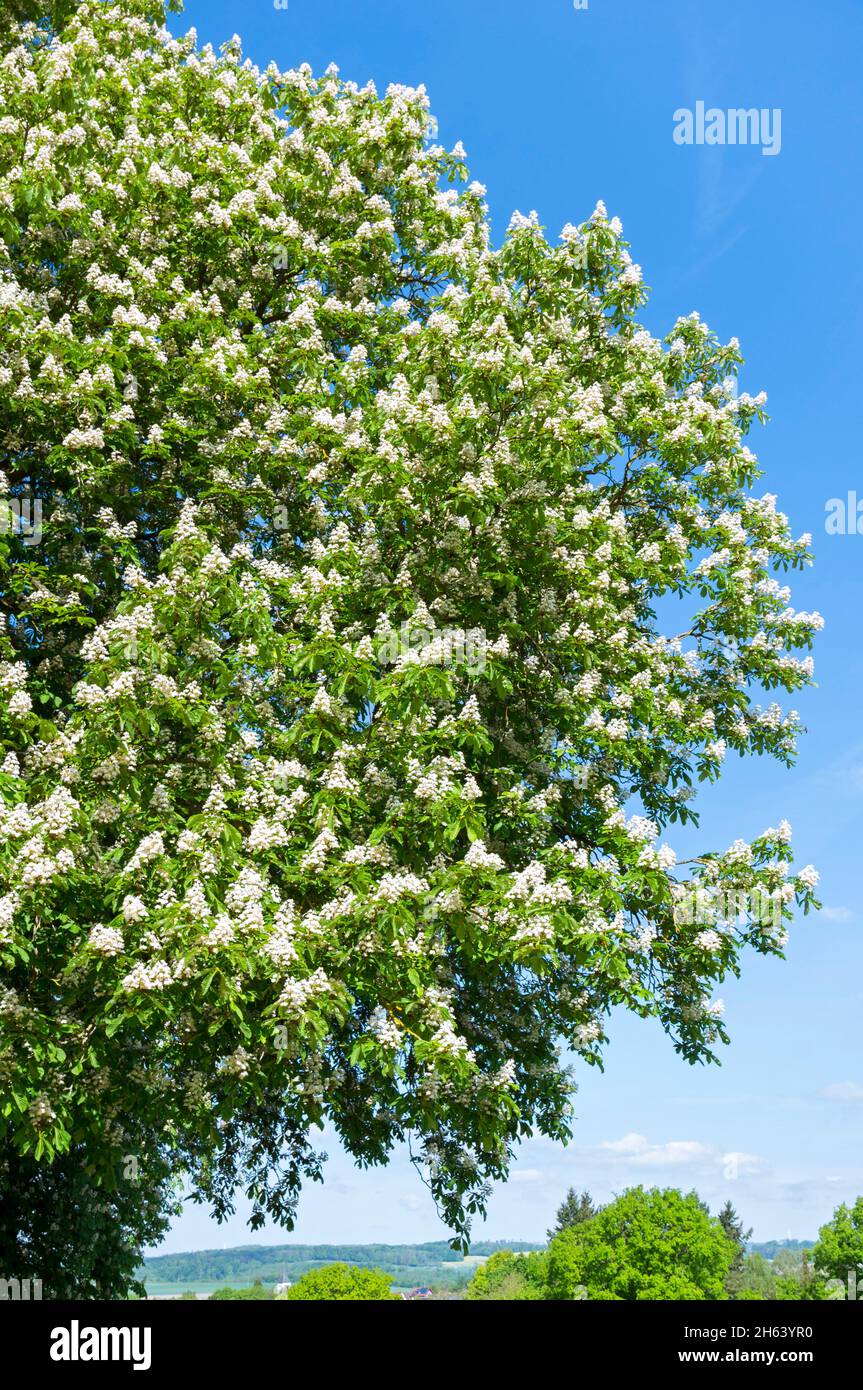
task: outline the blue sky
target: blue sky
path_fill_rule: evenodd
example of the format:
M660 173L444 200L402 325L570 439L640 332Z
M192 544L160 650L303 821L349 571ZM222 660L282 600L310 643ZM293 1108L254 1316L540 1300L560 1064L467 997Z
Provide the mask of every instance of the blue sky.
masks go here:
M863 905L858 887L859 824L863 803L863 729L858 718L863 661L856 639L863 599L863 534L826 534L826 503L863 487L858 416L863 265L860 254L862 0L723 0L589 0L585 10L566 0L291 0L280 10L268 0L191 0L170 27L218 44L237 31L255 63L339 65L345 78L427 85L444 145L464 141L473 176L486 185L497 239L514 209L536 210L551 236L589 215L599 197L619 218L652 293L642 320L663 336L678 315L696 309L724 341L738 335L746 359L741 389L768 392L771 423L751 440L795 533L813 532L816 567L792 584L795 607L822 611L827 624L815 647L817 688L795 700L809 729L795 771L758 760L730 762L721 784L702 793L702 845L720 849L789 818L799 861L819 867L825 912L793 926L786 963L752 957L742 979L723 988L732 1040L720 1068L690 1068L656 1026L620 1016L613 1023L605 1073L581 1072L573 1141L567 1148L538 1139L524 1145L509 1183L494 1193L482 1237L541 1239L567 1186L588 1187L600 1201L634 1183L695 1187L714 1208L729 1196L758 1238L813 1237L838 1203L863 1192L863 1063L857 1025L863 1011ZM271 1228L252 1237L242 1215L221 1228L197 1207L175 1223L162 1251L273 1241L414 1241L447 1236L421 1183L402 1154L386 1169L361 1172L327 1139L326 1186L309 1188L292 1237ZM673 114L700 101L717 108L781 109L781 149L769 157L757 146L677 145Z

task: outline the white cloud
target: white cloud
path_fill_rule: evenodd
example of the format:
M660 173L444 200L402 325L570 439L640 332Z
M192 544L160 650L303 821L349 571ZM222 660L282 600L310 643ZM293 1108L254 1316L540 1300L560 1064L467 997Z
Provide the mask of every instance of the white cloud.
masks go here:
M717 1168L721 1168L723 1177L729 1179L763 1173L768 1166L766 1160L757 1155L741 1151L720 1152L715 1146L697 1141L670 1141L663 1143L652 1143L643 1135L631 1131L619 1139L602 1143L598 1150L615 1157L619 1164L635 1168L665 1168L694 1167L705 1181L715 1176Z
M833 922L844 923L852 921L856 918L852 910L844 906L826 906L821 908L818 915L828 921Z
M601 1148L623 1154L634 1154L642 1152L650 1147L645 1137L635 1133L629 1133L619 1140L602 1142Z
M848 1102L863 1101L863 1085L855 1082L846 1082L829 1084L821 1093L824 1098L842 1102Z
M738 1151L732 1151L722 1155L719 1160L723 1167L723 1175L729 1180L762 1172L766 1165L766 1160L756 1155Z
M509 1181L513 1183L537 1183L546 1181L546 1175L538 1169L534 1168L519 1168L512 1171Z
M676 1165L689 1164L710 1156L710 1149L701 1143L693 1141L671 1141L663 1145L654 1146L639 1157L638 1162L654 1166L665 1165Z
M645 1136L634 1133L629 1133L619 1140L603 1142L602 1149L619 1155L624 1160L636 1165L651 1166L677 1166L693 1163L711 1156L711 1148L695 1141L670 1141L664 1144L651 1144Z
M404 1193L399 1200L401 1205L410 1212L415 1212L423 1209L428 1205L429 1199L421 1195L413 1193Z

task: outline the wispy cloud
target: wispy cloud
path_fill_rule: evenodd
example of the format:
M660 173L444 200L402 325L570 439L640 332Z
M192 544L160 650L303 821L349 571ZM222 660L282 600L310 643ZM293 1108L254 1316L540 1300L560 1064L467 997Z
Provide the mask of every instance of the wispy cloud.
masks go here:
M706 1179L716 1175L716 1170L721 1169L723 1178L730 1180L763 1173L769 1165L766 1160L757 1155L742 1151L720 1151L716 1146L696 1141L673 1140L662 1143L652 1143L643 1135L631 1131L619 1139L603 1142L597 1150L607 1157L611 1154L616 1165L622 1167L659 1169L689 1167Z
M635 1165L644 1166L676 1166L690 1164L710 1158L713 1152L709 1147L696 1141L670 1141L663 1144L651 1144L645 1136L635 1133L628 1133L619 1140L603 1142L600 1147Z
M730 1180L743 1176L759 1174L765 1171L768 1165L766 1160L757 1155L739 1151L732 1151L721 1155L720 1161L723 1166L723 1175Z
M709 249L693 263L687 267L681 268L670 283L672 288L676 290L699 278L704 271L730 251L745 233L745 227L739 227L722 240L716 240L712 242Z
M740 160L731 159L725 149L698 149L696 233L700 239L712 238L719 235L721 229L731 215L746 197L763 172L762 164L751 161L742 170ZM729 239L727 234L720 254L724 254L745 230L737 227Z
M829 1085L822 1090L821 1095L827 1099L842 1102L858 1102L863 1101L863 1084L847 1081Z
M512 1173L509 1180L513 1183L520 1184L542 1183L548 1180L548 1175L536 1168L529 1168L523 1169L517 1168Z

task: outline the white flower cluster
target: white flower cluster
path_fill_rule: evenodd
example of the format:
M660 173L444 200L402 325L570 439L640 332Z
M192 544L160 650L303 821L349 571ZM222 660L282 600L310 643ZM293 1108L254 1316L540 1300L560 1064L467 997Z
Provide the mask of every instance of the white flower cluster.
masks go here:
M121 932L113 928L98 925L92 928L88 936L88 944L95 953L107 957L111 957L121 953L125 950L125 943Z
M285 980L279 999L279 1007L289 1014L300 1015L304 1012L310 1002L328 993L331 987L329 980L323 968L318 968L312 975L304 979L290 977Z
M140 962L121 980L121 986L125 992L149 992L162 990L168 988L174 981L175 975L170 966L163 960L155 960L151 962Z
M504 868L504 861L498 854L489 851L482 840L477 839L473 841L463 860L465 864L472 868L485 868L495 870L500 870Z
M128 875L135 873L144 866L163 856L165 852L165 846L161 832L152 832L141 840L132 856L126 864L124 872Z
M381 1046L390 1049L396 1050L401 1046L402 1036L401 1028L391 1019L384 1006L378 1006L371 1015L369 1022L369 1029Z

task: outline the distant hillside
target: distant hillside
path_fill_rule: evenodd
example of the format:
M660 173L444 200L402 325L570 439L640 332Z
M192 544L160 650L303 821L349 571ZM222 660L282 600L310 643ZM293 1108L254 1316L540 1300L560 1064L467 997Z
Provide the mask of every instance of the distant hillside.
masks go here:
M800 1252L813 1249L815 1242L811 1240L799 1240L787 1239L780 1241L774 1240L766 1242L749 1242L747 1246L748 1253L757 1253L772 1261L781 1250Z
M224 1285L243 1287L257 1280L271 1286L285 1278L294 1283L303 1273L337 1261L378 1269L388 1274L396 1286L405 1287L427 1284L461 1287L472 1275L479 1260L501 1249L532 1250L544 1248L540 1243L517 1241L476 1242L466 1258L450 1248L446 1241L399 1245L379 1244L312 1245L292 1244L265 1246L252 1245L148 1257L140 1272L150 1292L166 1293L194 1289L205 1292ZM773 1261L780 1251L801 1252L812 1248L814 1241L776 1240L749 1243L747 1249Z
M460 1284L470 1277L479 1259L502 1249L541 1249L542 1245L521 1241L477 1242L466 1258L449 1247L445 1240L414 1245L304 1245L246 1246L150 1257L145 1260L140 1273L149 1289L164 1291L169 1285L183 1289L195 1286L225 1284L242 1286L259 1279L265 1284L276 1283L284 1277L293 1282L307 1271L337 1261L380 1269L402 1286L430 1283Z

